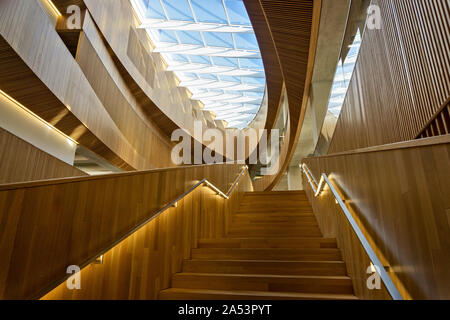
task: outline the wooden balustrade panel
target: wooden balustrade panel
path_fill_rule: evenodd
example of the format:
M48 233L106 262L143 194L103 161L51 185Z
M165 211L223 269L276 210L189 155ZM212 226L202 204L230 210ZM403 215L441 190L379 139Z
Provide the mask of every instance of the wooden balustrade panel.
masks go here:
M42 298L51 300L84 299L157 299L160 291L170 287L170 280L173 274L181 272L183 260L189 259L191 254L191 248L196 248L198 239L209 239L220 238L225 235L226 222L231 215L238 207L240 201L246 191L252 190L250 177L247 172L240 180L239 184L228 200L221 197L210 189L205 187L197 189L189 195L179 201L177 208L171 208L151 222L106 253L103 258L103 264L93 264L88 266L81 271L81 290L68 290L65 281Z
M450 136L446 136L419 140L411 142L315 158L309 158L304 161L311 169L317 180L322 172L331 175L333 183L340 192L367 238L382 262L388 264L393 272L391 277L405 298L422 299L450 299L450 281L447 274L450 266ZM317 199L313 197L308 184L307 192L325 237L337 237L339 246L343 251L350 275L355 282L355 291L358 297L370 299L382 293L367 289L366 282L368 276L366 272L369 260L327 187Z
M380 6L383 26L380 30L366 30L364 35L360 53L356 66L329 151L332 153L415 139L435 114L450 97L450 58L448 54L450 46L449 2L438 0L429 1L415 0L408 1L400 0L373 0L372 4Z
M85 176L85 173L70 165L52 156L10 133L0 127L0 184L59 178L81 176Z
M0 186L0 233L2 237L0 248L0 299L36 298L60 283L66 275L66 269L70 264L83 266L91 259L137 226L151 217L162 208L204 178L226 192L242 170L242 165L214 165L210 166L184 167L131 173L117 174L99 177L87 177ZM197 226L199 234L203 237L220 237L225 230L224 207L213 212L208 210L209 204L199 206L205 216ZM175 238L180 230L170 229ZM201 205L197 200L193 205ZM161 233L169 232L158 229Z

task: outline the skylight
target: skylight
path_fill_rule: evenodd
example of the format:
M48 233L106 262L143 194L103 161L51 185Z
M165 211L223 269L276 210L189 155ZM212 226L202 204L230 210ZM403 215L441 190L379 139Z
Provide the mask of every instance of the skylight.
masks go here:
M337 117L339 117L348 89L352 75L354 70L361 45L362 40L361 37L361 32L358 30L353 44L349 46L349 51L345 59L345 61L339 60L333 84L330 98L329 102L328 109L331 113Z
M181 81L180 86L187 87L193 94L193 99L199 100L205 105L204 109L216 113L216 120L224 120L228 122L228 127L244 128L254 119L262 103L266 82L264 68L255 34L242 0L131 0L132 4L142 23L141 27L146 29L155 45L155 52L161 52L168 65L168 71L174 71Z

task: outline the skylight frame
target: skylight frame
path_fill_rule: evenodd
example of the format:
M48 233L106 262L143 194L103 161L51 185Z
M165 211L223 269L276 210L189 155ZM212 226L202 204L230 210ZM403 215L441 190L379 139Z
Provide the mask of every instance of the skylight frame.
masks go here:
M201 101L204 105L204 109L214 112L217 116L215 120L223 120L232 122L234 127L244 128L252 121L258 112L263 100L266 85L264 68L258 44L250 37L248 49L239 48L236 42L236 33L243 39L242 34L254 34L252 26L245 11L240 18L238 13L234 13L236 20L243 20L241 24L231 23L230 14L225 0L214 1L217 5L221 4L224 11L224 19L213 22L199 21L191 0L181 0L184 9L179 15L187 18L178 20L171 19L168 13L166 0L130 0L141 22L140 28L146 29L155 46L155 52L161 53L168 66L168 71L173 71L180 79L180 85L189 89L193 94L193 99ZM209 36L213 32L218 39L230 36L228 46L208 46L205 35ZM152 3L160 4L164 18L155 19L147 16L148 6ZM179 32L191 33L196 35L196 44L183 43L180 39L180 35L188 36ZM175 35L176 41L167 42L161 41L158 33L162 30ZM236 60L237 65L233 66L215 65L215 61L222 58ZM236 121L236 114L242 114L242 122ZM209 74L214 75L218 80L204 78ZM223 112L224 101L228 107L227 112ZM202 56L206 59L193 59L198 56ZM186 10L187 6L191 11L189 16ZM218 94L217 90L222 90L223 94ZM249 121L249 114L254 115ZM154 11L160 15L159 9ZM245 8L243 4L238 6Z

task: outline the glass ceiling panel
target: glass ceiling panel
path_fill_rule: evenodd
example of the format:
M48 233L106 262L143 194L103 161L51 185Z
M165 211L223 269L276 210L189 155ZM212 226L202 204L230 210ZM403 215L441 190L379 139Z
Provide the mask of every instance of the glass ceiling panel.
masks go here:
M193 56L188 56L188 57L192 64L193 63L206 64L210 65L211 63L209 57L203 56L191 55Z
M164 19L166 17L163 9L159 1L160 0L143 0L141 1L145 4L143 6L145 14L147 18Z
M181 43L184 44L189 44L202 45L203 43L202 37L200 32L192 31L177 31L178 36Z
M193 15L188 2L187 0L166 0L164 1L165 5L165 8L169 19L172 20L190 21L194 21Z
M240 33L235 35L236 47L240 49L251 50L258 50L259 48L256 37L254 34L242 33Z
M228 24L227 18L223 4L221 0L190 0L197 20L198 22L219 23Z
M233 127L244 128L253 120L261 105L264 93L266 81L264 67L257 40L250 22L243 0L130 0L142 23L141 28L145 28L155 45L155 52L161 52L168 65L168 71L174 71L181 81L180 85L188 88L193 94L193 98L201 101L207 110L214 112L217 120L226 120Z
M242 1L230 0L225 0L225 3L228 10L228 14L230 21L231 24L244 25L252 25L248 22L250 22L246 9Z
M234 67L238 67L238 59L236 58L232 58L216 57L212 57L213 61L214 64L218 66L225 66Z
M205 41L207 46L214 47L218 47L233 48L233 40L231 34L231 33L206 32L205 32L204 35Z

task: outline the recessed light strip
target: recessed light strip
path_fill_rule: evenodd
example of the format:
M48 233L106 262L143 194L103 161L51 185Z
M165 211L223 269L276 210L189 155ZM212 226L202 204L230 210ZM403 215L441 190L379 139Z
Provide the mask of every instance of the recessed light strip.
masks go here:
M32 116L40 121L48 127L64 137L66 139L72 142L78 146L78 142L73 139L52 125L34 113L19 102L7 94L2 90L0 90L0 94L6 98L11 102L18 106Z
M47 0L47 1L52 9L56 14L59 17L63 16L62 15L58 9L51 0Z

